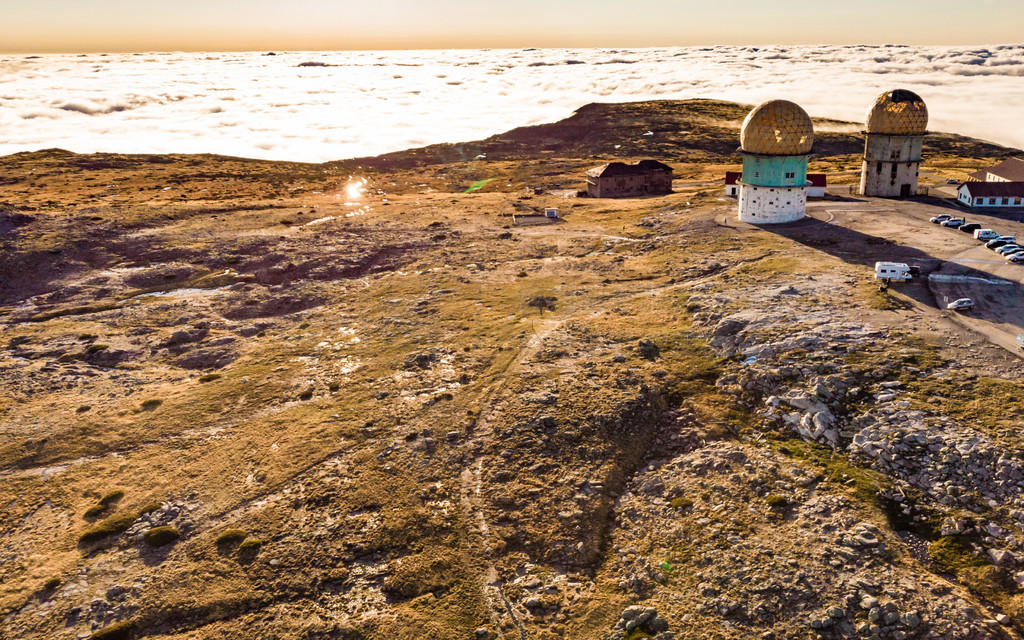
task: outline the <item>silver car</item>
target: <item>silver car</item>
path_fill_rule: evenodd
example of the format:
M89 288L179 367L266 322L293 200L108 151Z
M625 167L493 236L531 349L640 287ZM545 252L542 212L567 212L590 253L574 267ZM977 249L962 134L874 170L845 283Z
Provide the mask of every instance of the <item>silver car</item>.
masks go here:
M972 299L968 298L961 298L949 303L946 308L952 310L965 310L970 309L974 307L974 303Z

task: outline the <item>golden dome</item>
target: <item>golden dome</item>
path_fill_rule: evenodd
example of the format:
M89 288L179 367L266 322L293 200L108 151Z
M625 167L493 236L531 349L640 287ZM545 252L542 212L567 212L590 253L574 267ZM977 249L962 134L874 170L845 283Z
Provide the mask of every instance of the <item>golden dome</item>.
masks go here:
M784 155L791 156L808 154L812 147L814 139L813 125L809 116L802 108L793 102L782 100L773 100L760 105L750 112L744 121L741 132L741 147L744 152L759 155Z
M868 133L888 135L921 135L926 132L928 121L928 112L924 101L915 93L907 90L897 89L882 94L875 102L868 112L866 124Z

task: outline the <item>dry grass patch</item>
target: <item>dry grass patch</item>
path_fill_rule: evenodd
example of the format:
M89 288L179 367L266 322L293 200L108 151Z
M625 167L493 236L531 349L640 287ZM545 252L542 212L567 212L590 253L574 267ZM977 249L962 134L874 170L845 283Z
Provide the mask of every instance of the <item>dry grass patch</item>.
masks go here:
M916 408L940 412L961 422L984 430L993 436L1017 447L1021 442L1021 429L1024 425L1024 383L987 377L965 377L961 375L950 375L939 378L919 378L908 381L907 388L914 393L912 401Z

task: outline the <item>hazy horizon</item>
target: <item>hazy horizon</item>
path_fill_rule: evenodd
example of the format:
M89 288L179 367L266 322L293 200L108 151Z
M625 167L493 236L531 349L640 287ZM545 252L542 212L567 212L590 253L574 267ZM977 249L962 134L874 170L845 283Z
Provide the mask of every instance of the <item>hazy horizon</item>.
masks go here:
M939 47L967 47L990 48L1024 45L1023 40L1000 42L974 41L970 42L931 42L919 43L897 42L855 42L843 43L821 42L768 42L728 43L724 42L689 45L649 45L639 46L617 45L572 47L568 46L541 46L537 45L480 47L468 46L436 46L380 48L376 47L328 48L268 48L148 49L69 50L65 51L43 50L6 51L0 48L0 58L11 56L15 57L56 55L79 56L100 55L162 55L183 53L196 54L232 54L247 53L261 55L271 54L336 53L400 53L422 51L440 52L447 51L559 51L567 49L626 50L636 51L672 48L731 47L765 48L772 47L867 47L890 48Z
M855 4L812 5L791 0L768 5L757 0L739 0L718 4L685 0L667 4L659 0L634 0L626 7L612 0L592 0L583 7L567 0L520 0L514 7L482 5L468 0L439 0L430 4L408 0L380 0L373 2L298 0L285 4L266 0L181 0L174 5L134 0L47 0L7 7L0 28L0 53L73 53L178 52L419 50L556 48L640 48L678 46L770 46L876 44L900 43L910 45L961 46L1020 41L1019 25L1024 23L1024 4L1016 0L980 0L967 11L955 0L893 3L889 0L864 0Z
M770 41L737 43L723 42L712 42L696 44L628 45L560 46L556 45L482 46L399 46L392 47L308 48L269 47L253 48L196 48L59 50L6 50L0 47L0 57L20 57L38 55L161 55L181 53L202 54L228 54L249 53L253 54L352 53L398 53L422 51L440 52L445 51L528 51L532 50L557 51L568 49L627 50L664 49L668 48L733 47L765 48L772 47L868 47L891 48L938 47L968 47L991 48L1024 45L1024 40L1013 41L925 42L918 43L881 41L875 42L829 42L819 41L797 42Z

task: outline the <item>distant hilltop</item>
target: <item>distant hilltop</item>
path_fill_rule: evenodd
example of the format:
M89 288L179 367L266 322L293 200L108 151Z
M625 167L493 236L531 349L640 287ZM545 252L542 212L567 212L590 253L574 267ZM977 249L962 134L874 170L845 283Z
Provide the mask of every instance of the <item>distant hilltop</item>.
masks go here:
M353 160L359 164L381 168L409 168L422 165L471 161L482 155L489 160L549 158L553 156L602 159L650 157L679 162L727 162L738 157L740 125L753 106L718 100L692 99L688 100L664 100L618 103L591 103L580 108L570 117L554 123L522 127L478 141L452 144L440 144ZM814 156L821 157L863 153L863 124L822 118L812 118L815 128ZM1017 150L956 134L934 132L925 139L925 152L930 156L996 157L1021 153Z

